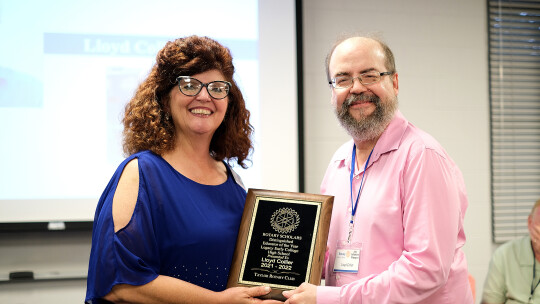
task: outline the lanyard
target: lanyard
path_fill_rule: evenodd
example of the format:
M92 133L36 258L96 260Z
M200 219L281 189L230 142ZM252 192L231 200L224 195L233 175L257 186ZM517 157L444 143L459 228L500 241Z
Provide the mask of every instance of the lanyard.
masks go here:
M362 174L361 184L360 185L357 196L356 201L353 200L353 182L355 166L356 152L356 145L353 145L352 158L351 164L350 183L350 191L352 208L351 217L349 225L348 243L350 243L354 224L354 218L358 204L360 194L362 190L365 173L367 169L368 164L373 151L372 149L366 161L363 173Z
M538 286L540 283L540 279L539 282L538 281L536 285L534 285L536 270L536 261L534 249L531 241L531 247L533 254L533 279L531 283L531 292L530 296L529 301L530 302L533 296L535 290Z

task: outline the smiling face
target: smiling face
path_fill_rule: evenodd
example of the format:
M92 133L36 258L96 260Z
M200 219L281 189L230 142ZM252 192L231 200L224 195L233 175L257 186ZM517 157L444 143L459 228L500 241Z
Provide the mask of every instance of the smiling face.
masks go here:
M339 121L352 137L360 141L373 139L380 136L392 118L397 108L398 80L398 74L383 76L379 82L364 86L357 79L353 81L353 86L345 89L337 88L332 88L332 103ZM334 49L328 65L330 77L343 76L357 77L361 74L372 71L381 72L387 72L385 65L385 56L381 46L377 41L368 38L356 37L345 40Z
M226 97L222 99L216 99L211 97L204 86L196 96L187 96L180 92L177 84L170 90L170 104L169 102L170 113L175 126L176 132L180 138L196 135L207 135L211 138L215 131L223 121L226 113L229 99ZM208 83L214 81L226 81L224 76L219 70L211 70L190 76L199 80L203 83Z

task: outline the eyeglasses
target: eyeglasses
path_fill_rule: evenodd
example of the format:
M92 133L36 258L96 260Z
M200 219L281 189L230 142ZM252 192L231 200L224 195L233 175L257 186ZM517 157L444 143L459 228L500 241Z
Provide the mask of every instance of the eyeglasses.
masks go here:
M376 83L380 81L382 76L389 75L393 74L393 72L383 72L371 71L366 73L361 74L357 77L345 76L338 76L332 79L329 83L335 88L344 89L352 87L354 83L354 79L358 78L359 82L363 85L370 85Z
M201 91L203 87L206 87L208 93L212 98L217 99L222 99L228 96L231 87L231 83L226 81L214 81L207 83L203 83L199 80L195 78L188 76L179 76L176 80L178 84L180 92L187 96L193 96L197 95Z

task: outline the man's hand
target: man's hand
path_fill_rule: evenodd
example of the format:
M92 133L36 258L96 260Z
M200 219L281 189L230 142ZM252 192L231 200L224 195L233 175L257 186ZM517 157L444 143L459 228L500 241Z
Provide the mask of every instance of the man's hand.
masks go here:
M532 244L533 249L536 259L540 261L540 217L539 219L540 214L539 210L534 210L535 214L533 214L529 215L528 220L528 228Z
M540 225L536 225L536 226L531 224L530 226L529 224L529 229L531 240L534 242L532 243L536 243L540 242Z
M299 287L293 290L289 291L284 291L283 294L287 299L285 304L316 304L316 294L317 288L315 285L307 283L302 283Z

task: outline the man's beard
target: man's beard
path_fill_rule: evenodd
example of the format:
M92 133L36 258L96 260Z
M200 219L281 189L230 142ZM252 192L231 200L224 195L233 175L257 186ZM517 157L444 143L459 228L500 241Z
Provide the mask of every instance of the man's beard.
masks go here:
M353 94L345 100L340 108L336 108L335 111L337 118L346 131L356 140L363 141L371 140L379 137L383 132L392 119L397 108L398 103L397 96L389 98L385 102L381 102L380 98L373 94L360 93L362 94ZM358 120L350 114L349 108L352 103L357 101L367 101L372 102L375 106L374 112L366 116L362 109L361 116Z

